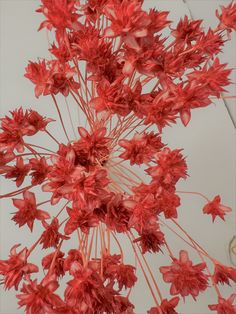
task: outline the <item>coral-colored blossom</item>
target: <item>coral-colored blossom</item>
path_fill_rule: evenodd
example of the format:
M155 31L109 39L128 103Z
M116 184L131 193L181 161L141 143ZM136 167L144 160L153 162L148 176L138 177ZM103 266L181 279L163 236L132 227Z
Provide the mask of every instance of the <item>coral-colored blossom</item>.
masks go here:
M221 203L221 199L219 195L216 195L213 200L206 204L203 208L203 213L205 214L212 215L212 219L214 223L216 217L218 216L223 220L224 220L224 216L228 213L232 211L232 209L222 204Z
M210 305L209 304L209 309L212 311L216 311L217 313L218 314L235 314L236 312L236 305L233 304L235 300L236 296L236 294L233 294L227 299L220 297L218 299L218 304Z
M171 284L170 291L171 295L175 295L179 294L184 297L191 295L195 300L199 293L207 289L208 285L208 277L203 271L206 267L206 263L201 263L194 266L191 260L190 260L186 251L182 250L180 253L179 260L174 258L171 266L166 266L160 267L160 272L162 273L164 281Z
M18 253L17 254L16 250L20 245L21 244L17 244L12 247L10 251L10 255L8 260L1 260L0 263L0 275L4 277L3 282L6 289L10 289L14 286L17 291L19 285L21 281L25 275L37 272L39 270L37 266L33 264L29 263L27 263L27 255L28 251L26 247Z
M39 220L43 221L50 218L50 215L45 211L37 209L35 194L28 191L24 191L23 194L24 199L13 199L13 203L16 208L18 209L18 211L14 213L12 220L21 227L22 226L26 224L27 224L32 233L33 228L34 222L35 220Z
M175 311L175 307L178 305L179 301L179 298L177 297L175 297L170 300L164 299L161 303L160 307L159 308L155 307L156 308L151 308L148 312L148 314L159 314L161 312L163 314L179 314Z

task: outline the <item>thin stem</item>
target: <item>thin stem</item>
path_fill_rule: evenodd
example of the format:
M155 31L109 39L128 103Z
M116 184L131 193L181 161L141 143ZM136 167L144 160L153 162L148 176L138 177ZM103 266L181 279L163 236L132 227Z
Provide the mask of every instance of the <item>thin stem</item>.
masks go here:
M59 116L60 121L66 137L68 141L69 143L70 141L70 139L69 138L66 130L65 127L61 114L60 110L55 97L52 93L51 95L56 108L57 112Z
M131 238L129 234L127 233L126 233L129 239L132 246L137 259L142 271L149 288L153 298L156 304L159 310L159 303L156 297L149 280L142 264L135 247ZM162 312L163 311L159 312L162 313Z
M182 191L176 191L177 193L186 194L190 194L200 196L206 200L207 202L211 202L210 201L206 196L201 193L197 192Z
M48 131L46 129L45 132L59 145L60 145L59 141Z

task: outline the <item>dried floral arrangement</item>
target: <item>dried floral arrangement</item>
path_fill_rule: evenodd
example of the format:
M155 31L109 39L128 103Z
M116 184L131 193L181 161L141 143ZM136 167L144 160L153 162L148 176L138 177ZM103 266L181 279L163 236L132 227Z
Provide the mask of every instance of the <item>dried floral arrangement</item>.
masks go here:
M180 120L186 127L190 120L192 110L210 105L214 98L220 98L230 80L231 69L227 69L227 64L221 64L218 57L231 32L236 30L236 6L234 2L216 11L219 25L204 32L201 20L191 20L186 16L174 27L168 19L168 13L152 9L147 12L142 9L143 0L89 0L80 2L75 0L42 0L38 12L46 16L39 29L45 28L56 35L50 46L51 60L40 59L27 65L25 76L35 85L35 97L49 96L58 113L58 123L65 133L65 139L58 139L49 130L50 123L57 123L48 117L42 117L36 110L18 108L1 120L0 147L0 173L7 179L14 179L17 189L0 197L10 198L15 208L12 219L18 227L28 228L33 233L35 224L41 225L42 231L40 236L30 248L20 244L13 245L8 259L0 261L0 273L4 288L19 290L17 296L19 305L29 314L80 314L104 313L129 314L137 311L130 299L130 293L137 280L136 267L140 267L153 299L147 310L147 314L178 314L178 305L180 298L192 297L196 301L199 294L210 288L215 289L216 295L215 304L209 304L209 310L221 314L236 314L235 293L225 298L221 295L220 284L228 284L232 281L236 282L236 269L222 264L214 258L184 230L178 222L178 211L181 201L176 185L179 180L187 179L187 163L182 149L171 149L161 140L164 129ZM75 140L70 139L67 132L71 125L65 124L57 98L58 94L71 97L74 103L69 106L77 106L87 126L79 125ZM168 221L172 221L180 231L175 236L184 239L184 245L197 252L200 262L196 265L185 248L175 257L161 227L168 226ZM159 268L163 281L169 284L171 298L164 296L148 262L147 253L169 255L169 264ZM230 208L222 204L220 195L211 200L196 191L196 194L205 199L204 214L212 216L213 223L216 218L224 219ZM39 132L46 137L50 136L57 145L57 151L39 145L29 144L27 139ZM136 265L127 265L118 233L126 235L133 249ZM31 253L37 249L46 251L40 265L31 264ZM35 187L40 187L41 194L51 197L43 202L37 203ZM56 291L65 277L69 278L66 282L64 296L59 296ZM68 242L74 235L79 243L72 249L68 249ZM51 206L59 206L57 216L52 216L50 210ZM139 176L135 169L136 165L143 169L143 177ZM40 267L44 270L44 278L37 277ZM24 182L28 176L32 183L24 187ZM210 270L206 263L211 263L215 271ZM169 37L162 36L165 30L169 31Z

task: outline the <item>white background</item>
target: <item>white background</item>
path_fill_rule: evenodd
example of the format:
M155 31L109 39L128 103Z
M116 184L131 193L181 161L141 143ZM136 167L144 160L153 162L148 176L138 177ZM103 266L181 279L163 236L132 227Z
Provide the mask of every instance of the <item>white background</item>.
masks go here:
M235 142L235 129L227 109L222 101L216 101L215 105L193 112L192 120L187 130L181 124L165 130L165 140L174 148L184 148L188 163L190 176L186 182L181 183L179 189L202 192L211 198L220 193L224 203L233 208L233 213L227 218L225 223L218 221L212 225L210 217L202 215L201 210L205 202L201 198L189 196L183 197L180 211L180 221L187 231L207 249L211 255L229 265L228 250L228 243L236 232L235 228L236 222L235 207L236 203L235 160L236 155ZM34 108L44 115L51 117L56 117L50 98L41 98L37 101L34 96L33 85L23 77L25 67L29 59L34 60L38 57L47 56L47 40L45 32L37 33L37 29L42 17L34 12L38 5L38 1L30 0L1 0L0 4L1 12L1 37L0 59L1 63L0 80L1 93L0 106L1 116L18 106ZM145 0L145 7L151 7L155 5L160 9L171 10L170 18L175 21L180 17L190 13L189 8L194 18L204 18L206 27L216 25L214 14L215 9L221 4L227 4L231 1L197 0L187 2L188 6L182 1L167 0L163 1ZM27 228L18 229L10 219L13 208L10 200L2 200L0 208L0 234L1 238L0 247L0 259L6 259L10 248L16 243L21 243L29 246L37 239L40 229L36 227L34 234L30 234ZM184 306L181 302L179 309L180 313L189 314L209 314L207 304L216 303L216 298L213 288L198 299L196 304L189 298ZM140 281L132 293L132 300L136 306L136 313L143 313L154 304L144 281L141 276ZM17 309L17 303L14 292L6 292L0 287L0 314L12 314L23 313L23 309ZM153 255L148 258L158 282L167 296L168 286L163 284L157 267L169 264L169 259L160 255ZM236 67L235 33L231 42L227 43L222 60L230 63L231 67ZM175 253L185 246L174 236L169 233L168 238ZM1 184L1 195L14 189L14 185L2 179ZM125 249L128 262L133 262L134 258L129 246L124 242ZM47 139L38 137L35 141L51 148L53 143ZM51 130L57 138L63 138L62 131L52 126ZM33 262L40 263L40 252L34 252ZM231 113L235 114L235 101L228 102ZM222 293L226 296L230 294L230 289L223 288ZM236 95L235 85L230 88L230 95ZM197 257L189 249L191 257ZM231 77L236 82L235 72Z

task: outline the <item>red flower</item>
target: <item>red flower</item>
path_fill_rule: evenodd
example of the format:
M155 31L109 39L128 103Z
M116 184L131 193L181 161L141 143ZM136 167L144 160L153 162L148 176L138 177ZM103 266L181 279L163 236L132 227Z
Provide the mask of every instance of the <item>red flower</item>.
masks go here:
M96 216L94 216L93 212L87 211L85 210L87 209L81 210L77 208L76 207L72 208L67 207L67 212L69 216L69 220L67 221L64 230L66 235L67 234L68 235L72 233L77 229L80 228L84 233L88 233L90 228L93 227L97 226L98 222L98 220Z
M132 75L134 69L140 73L144 75L156 75L160 70L160 66L158 58L164 53L164 46L163 44L164 40L157 37L153 37L152 40L150 37L147 41L147 38L140 39L140 50L135 50L128 47L126 48L124 57L125 63L123 67L122 72L124 75L128 76ZM152 29L149 31L152 32ZM159 21L158 19L155 21Z
M180 205L180 200L179 196L174 193L174 191L166 189L161 188L159 191L159 196L158 194L156 195L158 207L158 211L159 213L163 212L166 219L171 218L177 218L178 216L177 211L177 207L181 206Z
M106 37L114 37L121 36L123 39L126 45L134 49L140 49L138 44L137 39L144 37L148 35L148 27L151 23L151 19L146 12L141 10L141 3L137 1L131 1L123 0L121 4L113 5L115 4L109 4L105 6L104 11L107 18L111 20L111 25L106 28L104 35Z
M232 30L236 31L236 3L235 3L232 1L227 7L221 6L221 15L220 13L217 9L216 11L216 15L220 21L219 28L220 29L225 29L229 32L233 31Z
M0 169L0 173L3 174L4 172L6 178L8 179L15 178L16 185L17 187L21 186L25 178L29 172L30 170L30 165L28 164L24 164L24 161L22 157L16 157L16 165L14 166L2 166Z
M1 260L0 263L0 275L4 277L3 282L6 289L10 289L14 286L17 291L18 287L24 275L31 274L31 273L38 272L38 268L35 264L27 263L27 248L24 249L17 253L16 250L20 245L21 244L16 244L11 248L9 258L8 260Z
M60 233L59 232L59 222L57 218L53 218L53 219L50 225L45 221L42 221L42 225L44 226L45 230L42 234L40 243L43 244L43 249L46 249L50 247L54 247L56 248L58 244L61 239L65 240L70 239Z
M62 276L62 278L65 274L64 267L64 261L65 259L63 258L65 254L60 251L58 252L57 250L47 255L43 258L41 264L42 262L43 269L47 269L48 271L50 268L50 273L52 273L58 277ZM52 265L52 261L53 263L53 268ZM55 254L56 254L56 258L55 258ZM54 261L54 257L55 259Z
M127 116L132 110L135 104L138 100L139 95L137 85L132 89L126 84L123 84L122 82L124 78L119 76L115 81L111 83L106 80L99 82L97 86L97 91L98 97L91 99L90 105L95 108L99 112L106 111L111 114L117 114L123 116Z
M98 313L108 312L112 312L112 306L113 296L114 292L109 286L105 288L103 285L102 280L98 273L94 272L91 268L81 266L78 262L73 262L73 270L72 275L75 277L67 283L68 285L65 291L65 298L66 304L73 307L78 311L75 313L92 313L95 308Z
M47 177L49 179L49 183L43 184L42 188L44 192L53 192L51 200L51 204L56 204L63 196L68 197L72 192L73 183L71 175L75 169L74 160L74 156L73 151L68 152L68 149L65 157L53 156L51 160L52 160L53 164L48 172ZM76 167L77 178L82 177L83 167ZM68 186L70 186L70 190L68 192ZM72 154L72 159L71 157Z
M164 299L161 303L160 307L151 308L148 312L148 314L161 314L159 313L166 314L179 314L175 311L175 307L178 305L179 301L179 298L177 297L175 297L170 300ZM163 312L160 312L161 311Z
M149 25L148 24L148 29L150 33L155 33L159 32L164 28L170 24L170 21L167 20L167 15L168 17L169 13L168 11L158 11L155 9L150 9L148 15L151 21Z
M1 118L1 128L3 131L0 135L0 150L11 149L11 150L15 149L19 152L23 152L24 151L23 140L25 120L25 115L22 108L20 108L11 112L12 117L5 116L5 118Z
M225 86L230 85L230 83L229 76L232 71L231 69L226 69L224 68L228 65L226 64L220 64L219 60L220 59L216 58L212 66L208 69L207 63L200 71L196 70L188 75L188 78L197 84L204 86L208 89L210 94L220 97L220 93L225 91L226 90L221 87Z
M48 173L50 169L50 166L48 165L45 157L41 157L40 159L34 158L32 158L29 160L31 173L30 174L31 178L32 177L31 183L34 185L39 185L43 183L46 178Z
M83 7L82 7L87 19L91 22L95 23L102 13L104 7L107 3L110 0L87 0L87 1Z
M221 297L218 298L218 304L210 305L208 306L211 311L217 311L217 314L236 314L236 305L233 305L234 302L236 297L236 294L232 294L228 299L225 299Z
M207 289L208 285L208 277L203 271L206 267L205 263L201 263L196 265L193 265L191 260L189 260L188 253L182 250L180 254L179 260L173 257L173 261L172 266L166 266L160 267L160 272L162 273L164 281L171 284L170 291L171 295L175 295L180 294L183 298L191 294L195 300L199 293Z
M156 124L160 133L164 127L176 122L175 121L177 117L177 111L173 109L173 98L168 95L169 92L160 90L156 92L146 94L142 94L140 98L140 102L135 109L136 115L140 118L145 118L144 124Z
M182 42L186 44L191 46L191 43L198 40L199 38L203 33L203 29L201 28L202 20L197 20L189 21L188 17L185 15L184 19L181 19L176 28L172 30L172 35L176 38L175 41L178 44L182 44Z
M121 264L117 266L114 266L113 270L115 273L115 275L114 276L118 283L119 290L122 290L125 286L125 289L130 288L134 286L136 281L137 281L137 277L135 275L135 267L128 265Z
M208 89L204 86L195 84L196 83L191 81L186 84L182 83L181 83L177 85L172 89L173 95L172 101L175 103L173 109L178 111L180 114L180 118L185 127L189 122L191 118L191 114L190 110L195 108L204 107L208 106L211 102L209 98L210 94Z
M46 127L50 122L55 121L55 120L48 118L42 117L39 113L35 111L30 109L29 111L26 111L27 117L27 124L29 124L28 129L28 131L26 135L31 136L35 134L39 131L45 131Z
M15 159L15 154L11 151L0 151L0 167L4 166L8 163ZM1 172L1 167L0 170Z
M40 31L42 28L46 28L50 30L54 27L55 28L59 30L62 30L68 28L74 30L78 29L80 26L80 22L79 24L78 19L79 15L76 12L76 5L78 1L76 0L42 0L42 4L38 10L36 11L44 14L47 19L46 21L42 22L39 28Z
M94 165L100 164L104 165L108 159L110 154L109 143L111 139L105 136L106 132L106 127L100 128L90 134L83 127L78 128L81 138L77 141L73 143L73 148L76 152L75 163L78 163L83 166Z
M45 96L51 94L55 94L62 93L65 97L68 96L70 88L73 90L77 90L79 87L79 83L75 82L73 78L76 72L75 68L70 67L68 64L62 64L56 60L46 61L45 60L37 62L30 62L26 69L25 77L31 80L34 85L35 83L35 95L37 98L41 95Z
M106 215L105 220L106 225L112 230L114 230L119 233L128 231L129 229L129 221L131 214L131 210L128 203L128 202L130 202L125 200L122 194L116 194L112 193L111 199L108 202L106 207L107 211ZM127 206L126 204L127 201Z
M152 228L152 229L143 230L139 238L135 239L134 243L135 242L139 242L142 249L142 254L144 254L147 252L151 252L155 253L161 251L161 246L164 245L164 235L160 230L156 228Z
M31 136L35 134L39 131L44 131L48 123L52 121L52 119L47 119L43 117L35 111L31 110L26 110L25 113L21 107L11 112L12 117L5 116L7 117L1 119L1 129L4 131L0 135L0 149L1 151L6 149L11 150L15 149L19 152L24 152L24 145L23 136Z
M65 258L63 266L65 271L69 271L71 275L73 272L73 263L76 262L80 263L82 266L83 262L82 256L80 251L75 249L71 249L70 251L69 249L68 256Z
M212 215L213 223L215 219L218 215L222 220L225 220L224 217L226 214L227 213L232 211L232 209L228 207L221 204L221 199L219 195L218 195L214 197L214 199L204 206L203 211L204 214Z
M181 178L186 179L187 175L187 166L185 160L185 159L181 153L181 149L172 150L172 152L169 148L165 148L160 152L156 154L156 160L157 166L151 167L146 170L148 174L152 176L153 180L157 180L160 183L175 185L178 181Z
M106 279L108 278L114 281L115 280L116 272L116 266L117 268L120 264L121 260L121 255L115 254L112 255L106 252L104 252L102 256L103 275ZM98 262L99 267L101 267L101 259L99 259Z
M213 277L214 281L217 285L219 283L223 284L225 283L229 285L230 285L229 279L235 282L236 282L236 269L232 267L227 266L217 263L215 265L215 269Z
M129 201L131 209L132 207L132 210L133 208L131 218L130 216L129 226L134 228L140 233L144 232L143 231L143 230L147 230L156 226L157 219L156 216L156 212L145 204L140 202Z
M134 306L129 300L127 297L119 296L114 296L113 307L114 313L125 314L134 314Z
M37 98L41 95L49 95L50 93L50 88L53 83L50 72L47 68L47 65L45 60L40 61L39 59L38 63L30 61L29 65L27 66L25 70L26 70L25 77L29 79L36 85L35 88L35 95Z
M58 282L52 277L45 277L39 285L35 279L34 281L28 280L28 284L24 283L21 290L21 294L18 294L17 297L19 299L18 303L20 307L25 307L26 313L33 313L44 314L46 313L51 314L55 313L54 310L55 308L60 307L64 305L64 303L58 295L54 294L54 292L59 286Z
M161 138L158 135L153 132L149 133L145 133L139 134L138 133L130 140L123 139L119 141L119 145L125 149L125 153L124 151L119 157L124 159L126 160L130 160L130 165L136 164L140 165L140 164L149 162L152 158L154 154L161 150L164 146L165 145L161 142Z
M40 220L50 219L50 215L47 212L37 209L36 201L34 193L32 193L28 191L24 191L23 194L24 199L13 199L13 202L14 206L18 208L18 212L15 212L13 217L12 220L21 227L22 226L26 224L27 224L29 228L32 232L35 219Z
M209 55L212 59L216 55L221 52L225 41L223 39L222 35L219 33L214 32L210 27L207 33L202 35L197 44L197 51L198 51L203 54Z
M89 208L94 208L100 205L102 199L106 196L108 192L107 192L106 188L110 181L109 180L107 174L107 170L103 168L99 168L89 173L82 173L81 177L79 177L80 171L74 171L72 175L73 185L74 183L73 191L73 195L76 200L80 206L86 206Z

